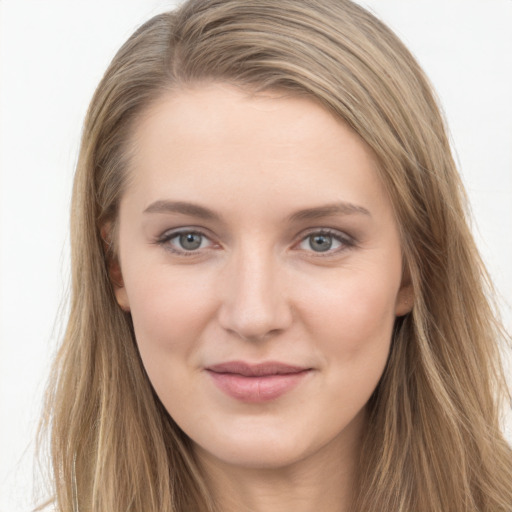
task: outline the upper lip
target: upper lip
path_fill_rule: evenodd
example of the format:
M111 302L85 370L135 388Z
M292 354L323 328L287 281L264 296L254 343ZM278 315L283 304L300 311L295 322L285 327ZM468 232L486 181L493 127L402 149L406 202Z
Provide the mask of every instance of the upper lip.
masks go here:
M242 361L231 361L209 366L205 369L217 373L228 373L251 377L298 373L309 369L311 368L291 365L275 361L270 361L256 364L252 364Z

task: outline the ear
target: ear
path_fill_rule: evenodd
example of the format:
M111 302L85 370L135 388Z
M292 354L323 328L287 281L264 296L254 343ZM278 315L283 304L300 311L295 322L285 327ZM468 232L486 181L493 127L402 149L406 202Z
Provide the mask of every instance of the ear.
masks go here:
M403 316L411 312L413 308L414 302L414 291L411 278L409 269L407 264L405 264L404 269L402 273L402 279L401 283L400 288L397 294L395 306L395 315L398 317Z
M123 311L128 312L130 311L129 302L125 287L120 264L118 256L113 244L113 226L111 222L107 222L101 229L101 237L102 237L109 278L112 285L117 302Z
M395 309L395 315L398 317L403 316L411 312L414 304L414 293L413 288L410 282L401 285L396 298Z

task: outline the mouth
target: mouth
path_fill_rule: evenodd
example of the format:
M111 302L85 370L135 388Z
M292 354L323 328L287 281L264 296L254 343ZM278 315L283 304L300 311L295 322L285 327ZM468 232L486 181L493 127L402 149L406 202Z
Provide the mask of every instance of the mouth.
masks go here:
M250 403L257 403L274 400L295 388L303 379L312 372L312 368L296 366L273 361L253 365L242 361L233 361L210 366L205 369L212 379L214 384L223 392L234 399Z

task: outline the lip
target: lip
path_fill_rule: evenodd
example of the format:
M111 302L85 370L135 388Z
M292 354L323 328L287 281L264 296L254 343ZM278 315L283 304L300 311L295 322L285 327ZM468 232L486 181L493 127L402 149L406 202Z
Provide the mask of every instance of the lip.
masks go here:
M257 364L251 364L241 361L234 361L213 365L204 369L210 375L215 385L227 395L238 400L250 403L259 403L274 400L296 387L312 370L311 368L296 366L274 361L265 362Z

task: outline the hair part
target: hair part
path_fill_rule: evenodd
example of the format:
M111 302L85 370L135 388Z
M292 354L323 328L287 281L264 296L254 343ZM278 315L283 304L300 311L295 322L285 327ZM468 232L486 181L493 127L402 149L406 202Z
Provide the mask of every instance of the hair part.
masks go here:
M46 428L50 429L56 503L59 511L215 511L215 506L185 434L179 429L154 393L139 356L130 315L121 310L115 300L109 268L116 255L116 222L120 200L129 182L130 138L140 116L164 94L213 82L231 83L251 93L274 90L310 96L355 130L374 152L399 225L407 274L415 292L413 313L397 319L387 368L368 405L369 427L365 435L354 511L439 512L496 512L509 510L512 499L512 454L500 431L498 397L507 396L497 342L507 338L489 301L490 283L469 229L463 188L452 157L444 125L432 88L418 64L397 37L369 12L347 0L257 0L191 0L173 12L158 15L137 30L116 55L96 91L87 114L75 177L71 221L72 273L71 310L65 337L57 358L48 394Z

